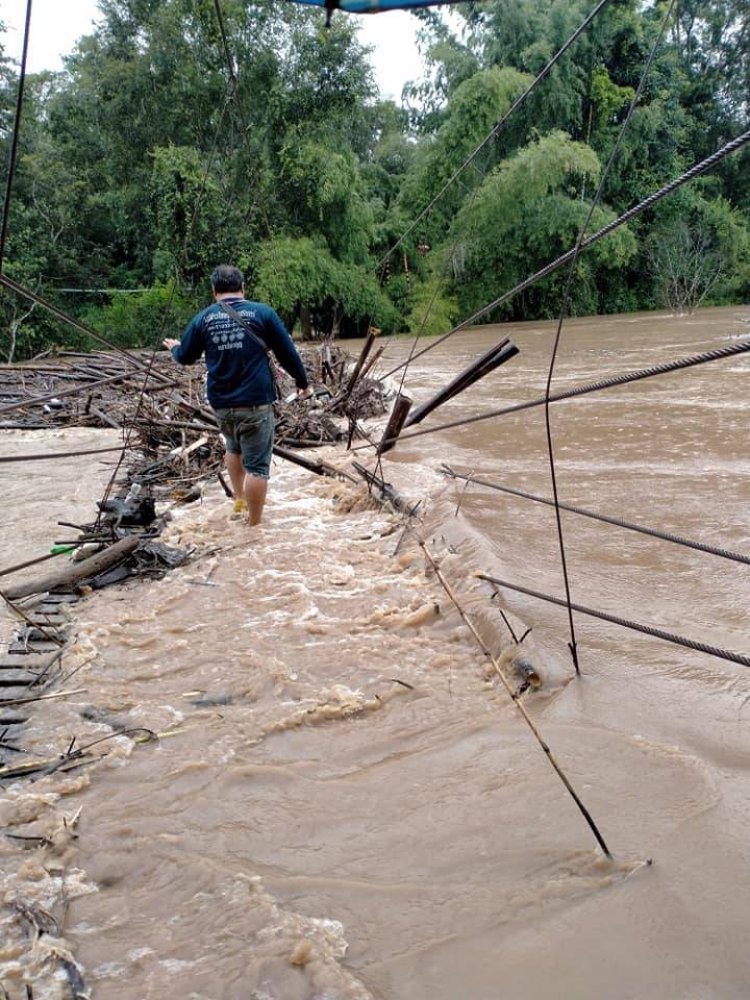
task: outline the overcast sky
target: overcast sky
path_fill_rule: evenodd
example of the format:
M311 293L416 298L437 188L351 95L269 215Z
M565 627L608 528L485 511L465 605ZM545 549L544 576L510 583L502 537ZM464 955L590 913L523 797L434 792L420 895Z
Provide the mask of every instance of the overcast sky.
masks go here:
M362 28L360 36L362 42L375 47L371 58L377 81L383 96L399 100L403 84L412 79L418 79L421 73L421 62L416 44L417 20L402 10L359 17ZM70 52L79 37L89 32L98 12L95 0L33 0L28 67L32 72L44 69L61 69L61 57ZM20 60L27 0L0 0L0 19L9 27L5 37L6 54L12 59ZM340 17L353 15L335 14ZM321 11L321 20L326 15Z

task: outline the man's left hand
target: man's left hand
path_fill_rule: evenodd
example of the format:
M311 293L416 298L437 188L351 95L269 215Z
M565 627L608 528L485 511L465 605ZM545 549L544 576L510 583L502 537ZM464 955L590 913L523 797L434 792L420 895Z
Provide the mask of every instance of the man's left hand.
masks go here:
M174 347L179 345L180 341L177 339L171 338L167 338L163 340L163 346L170 350Z
M311 398L313 394L313 387L309 386L304 389L297 389L297 398L300 400L305 400Z

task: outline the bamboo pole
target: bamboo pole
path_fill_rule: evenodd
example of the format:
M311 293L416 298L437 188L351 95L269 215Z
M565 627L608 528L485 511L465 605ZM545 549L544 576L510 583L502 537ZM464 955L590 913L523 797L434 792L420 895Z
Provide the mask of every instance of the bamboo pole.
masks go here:
M377 336L377 332L371 327L369 331L358 360L351 374L347 385L344 391L343 399L349 396L356 382L359 377L364 364Z
M396 398L389 420L377 449L377 454L381 455L391 450L395 445L407 418L412 404L412 399L407 395L399 393Z
M573 799L606 857L611 859L611 854L593 819L572 786L566 775L556 761L548 745L544 740L519 697L513 690L495 658L465 612L424 541L420 539L419 543L445 591L487 658L489 659L498 677L542 749L551 765Z
M49 553L10 567L0 570L0 577L12 574L21 570L40 563L46 561L56 558L63 553L57 552Z
M409 427L420 422L433 410L462 392L489 373L512 358L519 353L518 348L507 338L505 338L474 361L455 377L452 381L429 400L414 410L406 424Z

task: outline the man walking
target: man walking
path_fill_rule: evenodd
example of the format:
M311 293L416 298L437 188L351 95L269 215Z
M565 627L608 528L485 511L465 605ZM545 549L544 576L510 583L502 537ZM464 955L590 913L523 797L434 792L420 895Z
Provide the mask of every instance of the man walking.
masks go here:
M295 380L298 397L307 399L311 393L303 363L282 321L272 307L244 299L244 275L235 266L221 265L214 270L211 279L214 303L193 317L180 340L169 338L162 341L179 364L192 365L204 354L208 371L207 387L208 401L217 416L226 444L226 464L233 489L236 510L247 508L249 525L257 525L261 520L266 497L274 433L273 402L276 396L275 383L268 351L272 350L281 365Z

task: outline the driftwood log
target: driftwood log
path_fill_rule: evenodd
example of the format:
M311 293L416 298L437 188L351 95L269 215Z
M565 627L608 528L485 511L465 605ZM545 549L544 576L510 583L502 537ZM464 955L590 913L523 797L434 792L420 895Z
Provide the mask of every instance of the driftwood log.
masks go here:
M118 541L104 550L78 563L69 564L59 570L44 577L18 584L4 590L4 595L10 600L16 600L23 597L55 590L95 576L124 559L135 551L140 541L139 537L131 535Z

